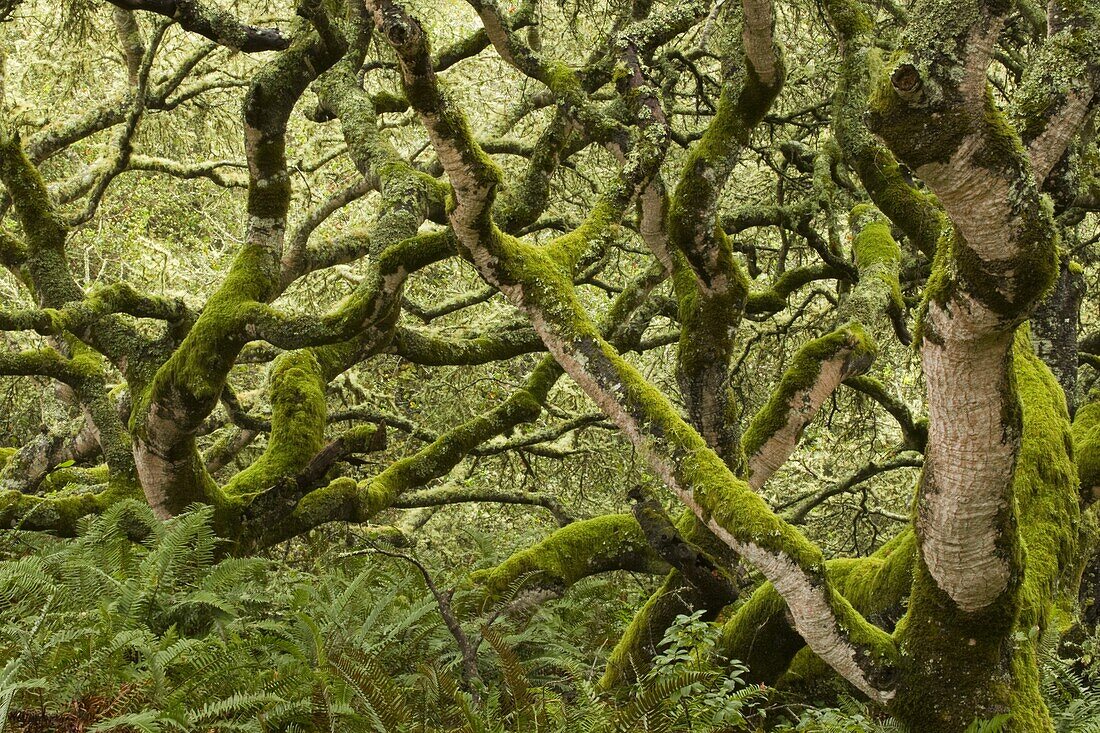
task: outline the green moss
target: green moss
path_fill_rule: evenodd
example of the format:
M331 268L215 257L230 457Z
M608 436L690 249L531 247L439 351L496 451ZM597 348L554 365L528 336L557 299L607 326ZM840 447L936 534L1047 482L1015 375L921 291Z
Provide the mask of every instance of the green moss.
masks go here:
M1094 496L1100 489L1100 396L1094 396L1093 400L1078 408L1075 414L1071 430L1074 453L1081 487L1089 495Z
M667 630L678 615L690 613L697 609L693 604L699 600L698 594L677 570L667 575L662 583L637 612L623 631L609 656L605 671L598 683L600 691L613 691L634 681L649 669Z
M751 457L767 443L773 435L786 425L799 394L811 388L819 377L822 364L827 360L835 359L843 352L850 352L844 356L846 360L871 360L877 352L877 346L860 324L850 323L826 335L807 343L796 352L777 387L772 393L768 401L754 416L742 439L742 446L746 455Z
M568 65L560 61L553 61L547 65L545 81L548 87L558 95L564 97L583 93L577 73Z
M690 150L668 210L668 235L673 246L687 258L701 283L709 289L720 283L722 288L732 288L742 301L747 295L748 281L731 255L729 241L716 222L717 203L727 180L744 147L748 144L752 131L763 118L781 89L784 77L783 64L779 62L776 84L763 84L749 66L743 77L732 78L723 86L716 114L700 139Z
M797 652L787 668L776 684L777 688L784 690L796 690L799 695L808 695L815 701L828 701L838 698L840 694L849 691L832 669L807 647L804 647Z
M916 539L913 530L906 528L871 555L863 558L839 558L828 562L828 575L844 595L863 614L873 616L884 613L903 603L912 585L916 548Z
M388 90L382 90L371 94L371 100L373 105L378 112L385 113L398 113L406 111L409 106L408 100L402 95L396 94Z
M355 513L359 492L356 481L347 477L339 477L323 487L310 492L300 499L288 514L277 521L244 528L244 539L237 542L233 549L234 553L249 553L304 534L329 522L365 522L368 518L362 518ZM239 520L235 535L242 536ZM235 514L239 519L239 511Z
M1074 464L1072 439L1064 393L1044 363L1035 355L1025 328L1017 336L1015 355L1016 376L1023 409L1024 428L1014 481L1014 491L1021 519L1021 535L1027 554L1023 590L1022 627L1038 626L1041 630L1049 624L1053 601L1058 594L1058 584L1066 568L1076 565L1077 527L1080 521L1078 472Z
M786 614L786 604L771 583L764 583L739 605L724 624L715 651L723 657L740 660L747 665L752 681L773 684L787 671L792 658L806 644L792 629Z
M870 33L874 30L873 20L864 12L860 3L849 0L830 0L824 4L830 21L839 36L848 42Z
M269 396L272 408L271 430L265 452L247 468L235 475L224 489L225 495L245 497L267 490L283 479L291 478L307 466L310 461L323 447L326 410L324 390L325 382L317 361L309 351L295 351L280 355L273 364L269 384Z
M739 417L733 395L728 386L728 370L736 342L737 326L746 308L749 281L735 263L721 267L733 278L733 286L717 292L704 292L682 254L674 252L673 284L678 306L681 329L677 352L677 377L683 398L694 427L702 432L712 447L734 472L741 472L744 464L744 456L738 436ZM723 242L723 252L730 252L724 233L718 230L715 236Z
M1020 87L1012 98L1012 117L1024 143L1029 143L1048 129L1052 118L1062 111L1072 94L1087 93L1088 65L1095 62L1095 49L1100 46L1100 31L1096 30L1098 17L1097 12L1086 4L1080 4L1071 10L1067 7L1061 11L1061 30L1047 39L1038 53L1031 57ZM1067 16L1077 16L1070 22Z
M17 491L0 491L0 527L33 531L43 531L62 536L75 536L81 518L91 514L99 514L115 503L124 500L141 497L140 488L134 484L112 483L98 493L84 491L46 496L25 495Z
M1012 678L1005 649L1011 646L1018 609L1017 587L1014 583L997 601L976 613L961 612L935 582L920 558L908 614L898 625L896 637L902 652L902 684L890 707L890 712L914 728L931 733L953 733L964 730L975 717L991 717L1008 711Z
M785 270L766 290L756 290L749 292L744 309L747 314L773 313L783 310L787 305L788 296L807 284L815 281L842 278L843 274L828 264L816 264Z
M850 228L857 233L853 241L853 253L855 257L857 268L861 270L883 264L897 266L901 259L901 251L891 234L887 220L876 208L866 205L860 205L853 208L850 217Z
M515 554L495 568L474 573L470 578L483 587L489 600L497 599L520 581L525 588L549 589L561 593L586 576L616 570L652 572L664 570L668 566L651 550L639 525L631 514L615 514L574 522L557 530L541 542Z
M846 312L856 313L869 324L875 322L877 314L884 310L894 324L895 330L903 340L908 337L905 324L906 306L900 287L899 272L901 261L901 251L891 233L888 220L877 208L866 205L858 205L852 209L849 218L849 227L855 234L852 247L860 280L858 287L850 294L845 306Z
M514 233L531 224L547 209L551 183L563 157L570 152L567 146L574 138L570 121L564 109L559 108L553 119L536 141L531 151L523 178L518 183L510 185L494 211L495 219L504 231Z
M934 256L936 243L946 218L934 196L921 191L907 181L896 159L867 128L865 117L873 79L877 81L882 73L882 60L879 50L869 43L870 37L862 35L846 38L838 85L833 104L833 128L847 164L857 172L870 198L906 235L920 251L930 258ZM833 13L832 4L826 6Z
M310 528L347 517L347 512L341 508L354 504L358 490L355 480L345 477L336 479L321 490L311 492L300 500L293 511L291 521L304 528Z
M930 110L923 105L913 105L901 98L895 89L891 77L900 70L912 67L917 62L908 52L898 52L885 62L883 71L875 81L868 100L868 123L871 129L885 140L889 147L906 165L915 170L924 165L947 162L973 128L970 116L957 107L937 111L935 121L929 120ZM917 73L924 75L924 67L920 66Z
M98 484L107 484L109 480L109 470L106 464L90 468L72 466L55 468L44 477L40 485L43 494L50 494L73 486L80 487L86 487Z
M35 260L43 250L62 250L67 234L67 228L55 210L47 188L37 168L31 163L17 137L5 131L0 136L0 178L10 193L28 244L28 255ZM34 262L28 264L35 268Z
M883 631L874 629L856 614L848 602L827 587L824 576L824 560L821 551L793 528L778 518L748 485L734 477L718 456L708 448L698 433L685 424L671 404L612 348L593 334L587 334L574 343L575 352L571 357L582 362L600 389L613 394L644 430L644 451L669 477L668 481L681 491L688 492L704 517L724 528L736 542L764 550L790 560L805 574L825 588L826 599L837 616L841 632L860 648L865 658L890 667L894 645ZM582 320L577 326L587 327Z
M135 416L140 416L151 401L162 401L173 398L192 406L196 423L211 411L220 395L230 367L245 340L240 333L241 321L239 312L243 303L256 300L253 296L262 294L264 267L258 265L255 260L266 261L270 266L274 259L246 246L236 257L225 282L208 301L195 324L167 362L160 368L149 387L135 406Z

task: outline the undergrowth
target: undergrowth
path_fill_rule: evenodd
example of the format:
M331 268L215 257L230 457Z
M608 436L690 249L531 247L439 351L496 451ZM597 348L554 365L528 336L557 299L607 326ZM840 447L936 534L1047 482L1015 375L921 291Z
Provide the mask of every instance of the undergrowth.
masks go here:
M445 592L465 634L474 669L463 665L463 648L441 619L439 605L413 563L399 553L327 553L307 567L272 558L221 558L207 509L196 509L163 525L145 505L135 502L118 505L102 516L85 520L78 538L5 549L11 558L0 565L0 731L189 731L451 733L659 731L705 733L736 731L884 732L901 730L857 701L845 698L831 707L794 707L781 692L746 683L744 666L713 654L718 629L695 615L681 617L668 633L654 667L632 687L611 699L595 691L603 657L590 651L599 644L567 628L568 603L589 604L608 586L560 601L552 613L540 608L518 611L515 596L485 610L472 588ZM1058 657L1054 642L1044 645L1044 687L1058 733L1100 733L1100 695L1086 670ZM1003 719L974 724L971 733L998 733L1010 723Z

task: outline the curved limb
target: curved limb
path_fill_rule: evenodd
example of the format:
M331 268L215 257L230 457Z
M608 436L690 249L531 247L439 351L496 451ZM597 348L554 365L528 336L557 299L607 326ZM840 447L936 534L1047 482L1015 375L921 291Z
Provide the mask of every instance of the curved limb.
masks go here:
M739 660L748 665L752 681L772 685L787 673L796 654L805 647L805 643L791 624L786 605L771 583L765 582L734 613L724 625L716 653L726 658ZM904 613L904 602L910 592L915 555L915 544L913 532L906 530L867 558L830 560L826 565L830 579L860 613L874 620L884 628L891 629Z
M637 520L629 514L613 514L575 522L555 531L540 543L514 554L507 560L491 570L482 570L471 575L472 580L484 588L487 601L495 601L520 589L524 593L559 595L580 580L595 574L617 570L625 570L657 574L667 570L668 564L651 549Z
M249 165L248 220L246 242L233 261L228 274L178 348L156 372L147 387L135 391L135 405L131 425L138 473L151 506L160 517L172 516L197 500L223 507L226 501L207 471L194 443L195 432L218 402L229 371L247 339L242 315L248 304L268 299L277 289L280 274L279 265L291 192L285 152L286 125L293 106L314 78L336 62L345 49L334 39L316 32L306 36L262 69L254 80L244 106L245 147Z
M861 375L871 366L877 354L877 343L888 331L886 315L893 313L897 319L905 312L897 280L901 255L885 221L873 208L860 206L852 211L851 226L856 233L853 247L860 280L838 308L835 330L802 346L795 355L769 400L753 418L745 432L742 445L748 460L748 478L753 489L759 489L787 459L796 447L804 429L813 419L826 399L847 379Z

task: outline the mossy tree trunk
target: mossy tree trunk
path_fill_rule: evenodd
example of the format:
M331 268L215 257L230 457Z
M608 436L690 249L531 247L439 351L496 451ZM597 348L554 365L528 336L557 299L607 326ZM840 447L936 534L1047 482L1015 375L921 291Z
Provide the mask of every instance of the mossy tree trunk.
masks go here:
M1036 72L1024 82L1032 94L1047 100L1046 117L1031 120L1022 137L991 100L985 72L1008 6L978 2L946 7L935 3L919 6L904 49L886 64L871 103L871 127L936 194L949 220L941 234L921 321L921 349L929 410L929 435L915 518L918 547L916 571L908 612L895 635L902 657L903 681L890 708L903 720L925 731L958 731L976 717L1012 713L1014 731L1046 731L1051 725L1039 696L1033 639L1048 623L1058 579L1072 559L1076 544L1077 478L1072 463L1065 396L1018 329L1058 274L1058 237L1049 202L1040 193L1041 182L1065 148L1064 130L1077 128L1084 118L1074 101ZM1077 58L1078 84L1090 87L1088 64Z

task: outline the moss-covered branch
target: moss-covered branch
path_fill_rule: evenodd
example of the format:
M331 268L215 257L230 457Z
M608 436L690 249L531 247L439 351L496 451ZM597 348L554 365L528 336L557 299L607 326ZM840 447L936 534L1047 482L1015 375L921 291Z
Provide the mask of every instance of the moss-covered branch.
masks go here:
M173 19L185 29L203 36L225 47L246 53L287 49L291 40L277 28L261 28L245 24L218 8L212 8L194 0L110 0L113 4L122 9L147 11Z
M478 336L456 338L426 333L419 329L398 327L387 350L413 363L425 365L473 365L508 359L522 354L543 351L544 347L538 335L532 329L520 328L488 333Z
M330 346L358 338L367 339L382 347L392 336L404 284L409 274L453 255L456 250L450 233L444 229L417 235L416 230L425 210L421 206L419 218L409 215L409 220L397 230L378 237L367 237L372 245L379 246L397 237L372 259L370 269L353 291L329 312L319 316L302 313L285 313L263 302L253 301L242 305L239 311L244 330L251 339L263 339L275 346L285 349ZM379 226L394 226L393 222L378 221Z
M36 493L48 474L61 463L84 463L91 460L100 452L97 430L94 424L85 414L61 430L41 432L14 451L0 466L0 490L14 490L23 493Z
M875 44L875 28L869 10L861 0L831 0L824 5L832 25L840 37L841 59L840 75L833 99L833 130L845 161L858 175L867 193L878 208L903 231L915 248L929 258L934 256L938 240L946 222L938 202L911 183L888 148L869 131L864 117L874 80L881 71L881 53Z
M93 432L84 441L83 450L90 451L88 439L98 444L106 462L106 471L99 478L98 492L80 492L62 496L35 497L22 493L30 472L24 470L15 486L6 481L2 491L0 517L9 527L20 526L27 529L49 531L70 535L75 532L77 519L86 514L101 512L117 499L135 495L139 491L130 439L119 418L117 405L107 392L104 378L105 366L103 358L81 342L69 337L64 345L74 355L70 358L51 348L16 353L0 354L0 374L17 375L46 375L69 386L83 409ZM18 462L23 456L14 454L5 457L4 471L25 468ZM38 471L48 467L44 465L33 469Z
M742 48L735 52L745 70L726 79L716 113L699 141L690 150L668 207L667 230L671 246L674 288L679 307L681 334L677 358L677 377L692 423L733 470L740 470L742 459L738 445L737 417L728 382L734 338L748 295L748 281L734 257L729 239L718 224L717 211L723 189L754 128L760 123L781 90L785 75L780 49L774 42L771 2L744 2Z
M378 125L378 111L373 98L362 89L357 76L370 38L370 30L360 18L356 23L348 54L343 60L319 78L315 86L321 111L339 119L349 155L362 176L367 188L378 191L382 197L381 214L364 237L369 246L362 254L376 254L404 239L413 236L430 211L441 211L446 192L441 184L417 170L400 155ZM284 285L314 267L307 267L307 253L305 248L310 230L304 229L293 239L283 259Z
M265 514L247 522L242 531L243 546L266 546L297 535L315 526L334 521L367 522L380 511L391 506L400 495L446 475L480 444L520 424L537 418L549 391L562 373L553 360L546 358L532 372L523 388L514 393L500 405L443 433L413 455L400 459L375 476L358 482L346 477L337 478L325 486L300 496L290 496L286 514L275 523Z
M650 247L672 272L680 326L676 376L692 425L733 471L741 471L743 461L738 432L738 412L728 383L736 329L749 298L748 281L733 255L731 243L718 223L718 206L727 178L783 86L784 72L781 53L774 41L771 2L745 2L741 9L741 47L729 51L724 66L728 72L715 115L699 140L689 151L672 197L666 201L659 178L641 193L643 235ZM678 562L665 553L675 569L634 618L613 653L600 685L614 686L646 669L666 626L679 614L703 607L711 618L732 600L733 583L727 578L699 570L695 562ZM657 551L691 548L694 544L661 539L672 526L654 527L659 516L651 504L638 504L649 539ZM785 305L786 296L797 287L797 276L779 281L774 297ZM690 516L687 534L715 542L706 529Z
M552 447L544 444L568 432L594 424L593 416L583 416L543 430L537 430L505 440L490 441L539 416L549 393L562 372L553 359L544 358L530 374L523 388L514 393L500 405L437 436L394 416L354 410L333 417L366 419L395 427L426 441L427 445L413 455L396 462L374 477L357 482L347 478L336 479L324 487L304 495L300 492L287 500L297 500L290 515L277 522L251 521L246 532L245 544L271 544L321 524L333 521L365 522L380 510L394 505L402 497L447 474L468 455L491 455L510 450L522 450L541 455L558 456ZM628 284L612 304L604 329L615 340L623 337L621 326L645 300L650 292L663 278L659 272L647 271ZM418 496L455 496L447 487L440 489L424 489ZM567 516L561 509L548 506L560 518Z
M541 507L549 511L561 527L577 521L557 498L549 494L538 492L511 492L484 487L447 484L439 487L410 492L401 495L392 502L391 507L399 509L448 506L463 503L490 503Z
M806 285L823 280L844 278L845 274L826 264L815 264L785 270L771 285L764 289L750 291L745 302L744 313L750 316L761 316L781 312L787 307L789 296Z
M273 363L268 385L272 409L271 430L265 452L244 470L236 474L224 488L226 495L234 497L249 497L269 489L281 479L295 474L304 469L323 446L326 410L320 367L313 355L306 351L284 353Z
M5 528L48 532L61 536L71 537L76 535L80 519L88 515L100 514L119 501L136 498L140 495L135 485L123 487L109 485L97 487L99 491L86 491L56 496L34 496L11 490L0 491L0 526Z
M73 337L63 340L64 348L73 355L69 358L52 348L0 354L0 374L16 376L47 376L68 386L83 411L92 429L91 436L98 445L106 461L109 473L107 479L111 490L128 493L138 486L130 438L120 419L118 406L107 390L105 375L106 365L100 355ZM28 469L19 478L21 483L33 475ZM19 466L17 462L12 464L12 470Z
M114 175L130 172L156 173L184 180L204 178L219 186L227 188L247 188L247 178L228 174L223 169L244 167L243 163L227 160L217 160L191 163L160 157L130 154L123 169ZM99 180L103 180L118 159L102 158L72 177L50 186L50 194L59 205L69 204L88 194Z
M61 336L66 330L81 335L104 316L115 314L126 314L141 318L149 318L173 322L183 321L193 316L181 299L147 295L139 292L127 283L116 283L89 291L82 300L67 303L59 309L30 309L11 311L0 310L0 330L9 331L31 330L46 336Z
M688 531L683 531L672 522L659 501L642 491L632 496L637 500L632 511L651 548L684 578L697 592L701 607L710 610L712 615L736 601L739 594L737 581L720 559L713 556L693 540L692 533L701 534L713 542L713 537L700 528L694 517L689 515L681 519L681 523L687 526Z
M784 675L792 674L791 663L799 651L805 648L805 642L791 626L784 601L771 583L765 583L755 590L725 623L716 651L725 657L741 660L749 667L750 678L757 683L774 684ZM912 531L905 531L867 558L830 560L827 564L827 572L831 580L858 611L888 629L892 628L904 612L904 602L910 591L915 557L915 543Z
M887 334L886 323L903 321L904 307L898 283L900 252L882 216L869 207L860 206L853 210L850 225L855 234L853 248L860 279L838 308L836 330L802 346L792 358L777 387L746 429L742 445L748 460L748 477L753 488L760 488L787 459L796 447L804 429L813 419L824 402L843 381L867 371L877 355L877 342Z
M743 74L731 75L724 84L717 111L700 140L690 150L669 207L668 224L670 237L686 258L704 290L715 294L745 288L744 279L732 259L728 241L718 227L717 210L722 191L754 128L763 119L782 87L785 76L780 49L772 40L773 14L771 3L749 0L743 4L742 61L745 67Z
M650 547L636 519L630 514L613 514L575 522L555 531L540 543L517 553L495 568L474 573L472 579L484 588L488 600L496 600L507 594L539 592L559 595L577 582L592 575L617 570L626 570L656 574L666 572L669 566Z
M1096 106L1096 96L1100 91L1100 11L1092 3L1073 3L1060 0L1048 5L1046 40L1029 64L1013 101L1012 118L1026 148L1038 181L1044 181L1079 133Z

